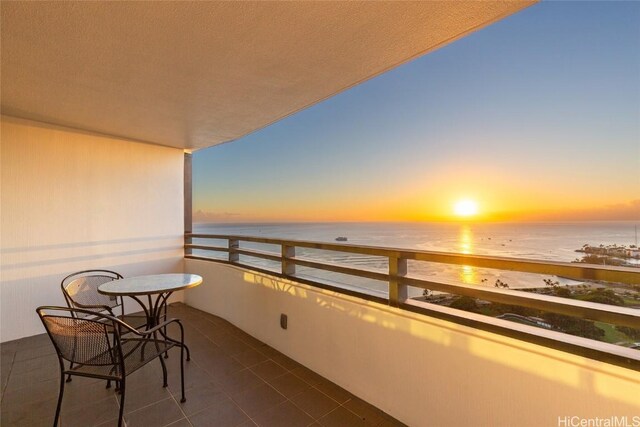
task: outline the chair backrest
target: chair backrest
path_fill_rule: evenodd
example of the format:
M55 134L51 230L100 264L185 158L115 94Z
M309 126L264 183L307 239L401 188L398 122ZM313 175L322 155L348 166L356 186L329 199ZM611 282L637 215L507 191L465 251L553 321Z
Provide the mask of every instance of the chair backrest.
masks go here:
M114 280L122 279L123 276L115 272L107 270L87 270L74 273L64 278L61 283L62 290L69 308L84 308L96 312L103 312L108 307L110 312L113 313L113 309L119 306L121 311L119 314L124 314L121 300L115 297L101 294L98 291L98 287L104 283ZM87 315L81 315L81 317L87 317ZM82 313L75 313L79 315Z
M98 366L119 365L122 358L118 325L113 317L86 310L62 307L40 307L36 310L60 357L77 364ZM85 316L92 315L92 319Z

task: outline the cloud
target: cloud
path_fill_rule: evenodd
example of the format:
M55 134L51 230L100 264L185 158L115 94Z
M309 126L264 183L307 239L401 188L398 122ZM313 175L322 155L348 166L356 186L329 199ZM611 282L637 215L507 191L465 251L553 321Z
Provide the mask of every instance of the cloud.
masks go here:
M230 212L218 212L197 210L193 215L193 221L198 223L215 222L223 222L236 220L240 217L240 213Z

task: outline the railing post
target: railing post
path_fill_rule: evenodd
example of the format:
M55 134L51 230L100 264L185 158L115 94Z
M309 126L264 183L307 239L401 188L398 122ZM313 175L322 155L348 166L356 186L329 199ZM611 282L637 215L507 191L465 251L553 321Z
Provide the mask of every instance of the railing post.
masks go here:
M228 261L231 262L238 262L239 260L239 254L235 251L240 248L239 247L239 240L235 239L229 239L228 242L228 250L229 248L228 257Z
M408 298L407 291L407 286L400 283L399 282L398 278L406 276L407 272L407 259L403 258L398 258L389 256L389 274L390 278L389 283L389 305L397 307L401 304Z
M281 270L283 275L295 275L295 264L289 260L295 256L295 246L288 246L283 244L281 247Z

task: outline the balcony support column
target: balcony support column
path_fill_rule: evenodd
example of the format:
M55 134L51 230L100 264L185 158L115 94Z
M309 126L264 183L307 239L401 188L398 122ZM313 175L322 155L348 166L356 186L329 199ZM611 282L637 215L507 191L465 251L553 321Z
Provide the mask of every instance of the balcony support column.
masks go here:
M192 233L193 228L192 211L192 153L184 151L184 176L183 180L184 188L183 192L184 210L184 221L185 245L191 244L193 240L191 237L187 236L188 233ZM184 252L185 255L191 255L193 252L191 248L185 247Z
M399 282L398 278L406 276L407 272L407 259L393 257L389 257L389 274L390 278L389 283L389 304L396 307L400 306L408 297L407 286L400 283Z
M189 152L184 152L184 233L191 233L193 229L192 214L192 154Z

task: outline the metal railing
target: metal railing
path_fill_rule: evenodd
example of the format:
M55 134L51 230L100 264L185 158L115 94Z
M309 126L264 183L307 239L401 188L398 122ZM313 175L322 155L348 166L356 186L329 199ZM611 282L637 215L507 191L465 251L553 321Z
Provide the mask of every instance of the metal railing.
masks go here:
M464 284L442 278L437 281L408 276L408 260L550 275L579 280L611 282L640 285L640 268L614 267L577 263L555 262L413 250L346 244L340 244L245 236L187 233L185 237L185 257L229 263L253 269L257 266L241 263L241 255L272 261L280 263L280 271L275 273L282 277L300 280L296 273L297 266L388 282L388 297L382 299L390 305L415 310L415 304L409 304L408 286L470 297L492 302L518 306L622 326L640 329L640 310L636 309L516 290ZM296 248L301 248L380 257L388 259L388 272L338 264L296 255ZM247 242L280 246L280 253L240 247L240 242ZM622 348L633 353L624 352L625 366L629 366L629 354L635 369L640 368L640 351ZM228 255L224 260L193 254L193 250L224 252ZM217 246L193 243L193 239L208 240L227 240L227 246ZM321 282L311 284L325 287Z

